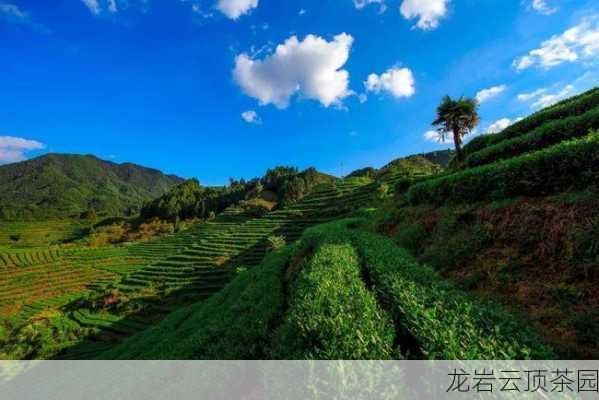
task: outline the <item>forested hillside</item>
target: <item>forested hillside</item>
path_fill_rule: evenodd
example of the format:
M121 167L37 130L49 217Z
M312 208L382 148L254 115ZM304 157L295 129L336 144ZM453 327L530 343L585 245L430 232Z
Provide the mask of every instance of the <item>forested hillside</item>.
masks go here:
M59 154L49 154L34 159L18 163L0 166L0 219L17 219L30 218L41 219L55 217L79 216L80 213L91 211L106 215L135 215L144 203L163 194L175 185L181 183L182 179L175 176L166 175L159 171L128 163L118 164L90 156Z

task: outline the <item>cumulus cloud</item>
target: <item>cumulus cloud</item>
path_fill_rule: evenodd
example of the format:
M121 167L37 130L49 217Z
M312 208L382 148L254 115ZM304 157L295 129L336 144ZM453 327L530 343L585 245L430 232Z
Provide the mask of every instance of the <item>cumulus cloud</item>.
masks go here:
M260 124L261 120L255 110L249 110L242 113L241 114L242 119L246 122L252 124Z
M217 9L229 18L235 20L239 19L243 15L247 14L258 7L259 0L219 0L216 6Z
M450 0L404 0L400 7L400 12L404 18L408 19L419 18L415 26L424 30L431 30L438 27L440 19L446 15L447 11L447 6Z
M529 68L535 64L548 69L559 65L566 62L574 62L595 57L599 54L599 14L592 17L583 19L582 22L559 35L555 35L543 42L539 48L531 50L527 55L518 58L514 60L513 65L517 70L523 70Z
M370 92L379 93L383 91L392 94L395 98L410 97L415 93L415 80L412 71L407 68L391 68L382 74L378 75L374 73L370 74L364 84L366 90Z
M507 89L506 85L499 85L490 88L484 89L480 91L476 94L476 100L481 104L488 100L493 98L502 93Z
M17 137L7 136L0 136L0 164L12 163L22 161L26 159L25 154L28 151L44 149L46 147L41 143L34 140L30 140Z
M281 109L286 108L289 104L291 97L297 94L305 98L318 101L326 107L333 105L340 105L342 100L353 93L348 87L349 83L349 75L348 71L341 69L348 60L351 47L353 43L353 36L343 33L336 36L330 41L314 35L308 35L302 42L295 36L290 37L284 43L277 46L274 53L262 59L254 59L244 53L236 56L233 74L234 78L245 94L258 100L261 105L272 104Z
M533 9L537 11L542 14L547 15L553 14L559 10L557 7L552 7L548 5L546 0L533 0L531 5Z

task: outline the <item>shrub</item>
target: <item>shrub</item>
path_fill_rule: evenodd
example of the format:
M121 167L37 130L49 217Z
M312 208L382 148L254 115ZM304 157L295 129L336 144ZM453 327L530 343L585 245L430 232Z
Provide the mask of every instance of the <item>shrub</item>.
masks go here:
M260 266L237 275L229 285L209 299L178 310L168 316L165 320L151 328L132 337L100 356L101 359L213 359L222 360L245 359L265 359L272 326L281 313L285 299L283 287L283 272L292 251L291 246L268 255Z
M388 184L386 183L379 183L377 186L377 196L379 199L383 199L387 197L388 194L390 189Z
M542 125L551 120L555 120L582 114L598 106L599 106L599 88L595 88L579 95L565 100L550 107L542 110L510 126L500 133L495 135L484 135L474 138L463 148L467 155L480 150L486 147L507 139L522 135Z
M430 359L547 359L554 358L553 352L539 341L530 331L514 320L514 317L497 305L487 302L479 302L457 289L450 283L442 279L432 268L418 263L405 251L395 246L389 239L364 232L357 232L353 240L375 286L384 300L389 305L392 317L410 333L420 345L425 356Z
M536 150L570 139L584 136L593 128L599 128L599 106L581 115L558 120L551 121L521 136L504 140L494 145L488 146L477 152L470 154L466 160L466 164L471 167L492 163L501 159L513 157L531 151Z
M290 295L290 308L281 327L275 332L273 359L390 359L393 351L394 331L390 320L379 307L373 295L368 291L360 277L361 270L355 250L349 245L323 245L310 260L304 261L303 267Z
M396 241L401 247L405 248L414 254L419 254L425 242L429 235L421 224L411 224L402 227L399 231L396 236Z
M307 230L302 237L302 242L313 243L352 244L360 257L361 263L380 301L391 316L402 335L411 336L415 347L419 348L427 359L549 359L554 357L552 350L538 340L531 330L517 320L501 306L494 303L477 299L463 292L442 277L431 267L418 263L404 250L398 247L388 238L362 230L349 228L364 222L361 220L349 219L318 226Z
M430 203L437 204L491 200L522 195L536 196L550 194L573 189L585 189L599 183L599 134L594 134L587 137L558 144L542 150L492 164L474 168L453 174L429 180L412 186L408 192L408 200L413 204Z
M273 251L279 249L285 246L286 245L286 241L284 237L276 235L272 235L267 238L269 251Z

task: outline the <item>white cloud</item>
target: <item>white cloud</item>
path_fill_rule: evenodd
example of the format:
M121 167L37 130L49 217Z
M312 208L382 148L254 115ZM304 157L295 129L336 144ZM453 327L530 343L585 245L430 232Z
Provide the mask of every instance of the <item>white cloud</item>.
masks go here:
M242 119L248 123L253 124L260 124L261 120L255 110L249 110L242 113L241 114Z
M382 91L388 92L397 98L404 97L411 97L415 92L415 80L412 71L407 68L391 68L382 74L378 75L374 73L370 74L364 84L366 90L370 92L379 93Z
M538 98L532 105L533 108L544 108L554 104L561 100L574 94L575 90L574 85L568 85L564 87L564 88L557 92L551 93L547 93L541 94Z
M98 1L99 0L82 0L82 1L87 8L94 14L96 14L96 15L101 13L102 9Z
M524 70L536 64L548 69L559 65L566 62L575 62L584 59L589 59L599 55L599 14L592 17L583 19L582 22L559 35L555 35L543 42L539 48L532 50L526 55L518 58L514 60L513 65L517 70Z
M553 14L559 10L560 9L556 7L552 7L548 5L546 0L533 0L531 5L533 9L537 11L542 14L547 15Z
M438 131L432 130L428 130L430 131L425 132L423 136L424 136L425 140L443 144L448 142L448 136L442 137Z
M476 94L476 100L481 104L486 101L502 93L507 89L506 85L500 85L485 89L484 89L480 91Z
M10 18L25 19L27 18L27 16L24 12L19 9L19 7L13 4L0 4L0 13L5 15Z
M302 8L302 10L301 8L298 12L298 15L305 15L307 12L307 10Z
M117 6L115 0L108 0L107 9L108 11L112 13L116 13L118 11Z
M4 164L22 161L26 159L25 153L32 150L38 150L46 148L42 143L34 140L29 140L21 138L9 136L0 136L0 164Z
M343 33L336 36L330 41L314 35L308 35L303 41L299 41L296 36L292 36L282 44L277 46L274 53L262 59L253 59L245 53L237 56L233 73L235 80L247 95L258 100L261 105L273 104L282 110L287 107L292 96L299 94L305 98L319 101L326 107L333 105L340 105L342 100L353 93L348 87L349 83L349 75L348 71L341 69L348 60L351 47L353 43L353 36Z
M229 18L235 20L239 18L243 15L248 14L252 10L258 7L258 0L219 0L216 6L217 9Z
M439 20L445 16L447 12L447 5L450 0L404 0L400 7L400 11L403 17L407 19L418 18L417 27L424 30L431 30L437 28L439 25Z
M95 15L99 15L104 12L117 13L119 10L117 3L117 0L81 0L85 6L89 9L89 11Z
M380 6L379 11L380 13L384 13L387 9L387 5L385 4L385 0L353 0L354 6L358 9L362 9L371 4L377 4Z
M493 134L501 132L509 126L513 124L517 120L512 120L508 118L503 118L496 121L489 126L486 131L487 134Z
M522 93L517 96L517 99L522 102L526 102L538 97L547 91L547 89L543 88L539 89L538 89L531 92Z

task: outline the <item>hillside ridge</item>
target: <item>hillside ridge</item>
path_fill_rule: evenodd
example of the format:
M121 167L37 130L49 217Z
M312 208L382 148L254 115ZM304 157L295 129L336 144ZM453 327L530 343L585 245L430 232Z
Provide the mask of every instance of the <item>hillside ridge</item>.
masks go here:
M51 153L36 158L17 163L0 166L0 219L31 218L42 219L50 217L76 216L80 213L91 210L108 215L134 214L142 204L165 193L184 180L174 175L167 175L156 169L148 168L129 162L120 164L104 160L92 155L84 155Z

